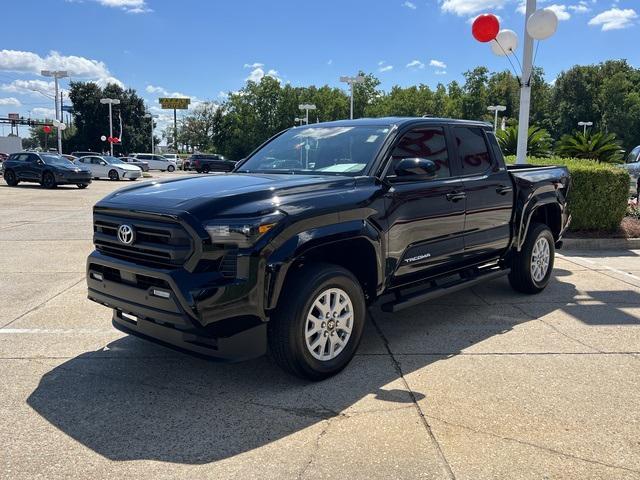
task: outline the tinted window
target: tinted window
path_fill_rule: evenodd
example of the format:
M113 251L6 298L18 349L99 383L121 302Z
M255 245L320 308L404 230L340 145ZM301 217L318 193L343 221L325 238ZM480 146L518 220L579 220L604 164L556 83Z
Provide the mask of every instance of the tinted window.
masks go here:
M463 174L465 175L485 173L491 166L491 159L482 128L466 127L457 127L453 129L458 151L458 156L463 169Z
M640 146L638 146L631 151L626 160L626 163L634 163L638 161L638 157L640 154Z
M149 160L151 159L151 155L137 155L136 158L144 160Z
M450 165L446 141L443 128L439 127L424 127L409 131L403 136L395 147L392 153L392 164L389 171L391 175L395 174L395 166L401 160L405 158L423 158L431 160L437 165L436 178L445 178L451 176Z

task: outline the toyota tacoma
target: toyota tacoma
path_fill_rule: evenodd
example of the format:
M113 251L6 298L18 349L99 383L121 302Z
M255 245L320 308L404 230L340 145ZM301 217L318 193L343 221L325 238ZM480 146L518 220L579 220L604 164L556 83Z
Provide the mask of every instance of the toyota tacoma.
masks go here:
M480 122L429 118L388 118L331 122L288 129L267 141L227 174L155 181L125 188L109 195L94 207L94 251L87 260L88 298L113 309L113 325L122 331L197 354L229 360L249 359L269 352L282 369L315 381L336 374L350 362L361 340L368 306L377 302L384 311L395 312L448 293L507 275L514 290L531 295L543 290L551 278L555 252L571 219L566 204L571 181L565 167L507 166L490 125Z

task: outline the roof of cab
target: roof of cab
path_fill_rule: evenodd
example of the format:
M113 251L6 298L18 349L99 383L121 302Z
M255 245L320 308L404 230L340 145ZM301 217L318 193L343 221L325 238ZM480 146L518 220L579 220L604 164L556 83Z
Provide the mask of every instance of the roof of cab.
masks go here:
M352 120L341 120L314 124L310 124L309 127L317 126L328 127L365 126L383 126L392 127L390 126L405 127L414 124L445 124L475 126L486 128L492 128L491 124L481 121L465 120L445 118L427 117L383 117L379 118L363 118Z

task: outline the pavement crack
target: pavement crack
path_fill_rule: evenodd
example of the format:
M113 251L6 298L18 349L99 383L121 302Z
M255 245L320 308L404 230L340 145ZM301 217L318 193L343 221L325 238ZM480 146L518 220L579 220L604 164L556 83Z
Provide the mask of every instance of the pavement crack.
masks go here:
M419 404L415 394L409 385L402 371L400 363L396 358L391 350L388 340L377 323L373 315L369 311L369 318L374 327L381 338L390 358L399 377L402 381L406 389L409 394L423 426L429 438L437 453L443 469L444 473L452 480L456 478L440 444L437 439L429 423L425 414Z
M448 421L433 415L427 415L428 418L442 423L449 426L466 430L480 435L484 435L504 441L513 442L522 445L538 449L567 458L571 458L576 460L607 467L635 473L640 473L640 470L638 470L597 460L595 460L564 452L550 447L546 447L535 443L486 431L484 431L468 426Z

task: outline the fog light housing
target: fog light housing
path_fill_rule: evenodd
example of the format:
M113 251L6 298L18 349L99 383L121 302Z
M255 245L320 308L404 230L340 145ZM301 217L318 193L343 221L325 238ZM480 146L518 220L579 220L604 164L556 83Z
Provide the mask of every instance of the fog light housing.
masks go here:
M154 288L153 290L152 288L152 295L160 298L169 299L171 295L171 293L170 292Z

